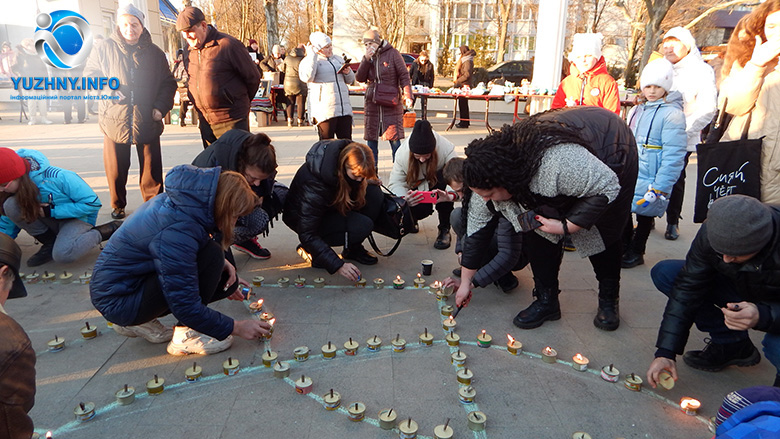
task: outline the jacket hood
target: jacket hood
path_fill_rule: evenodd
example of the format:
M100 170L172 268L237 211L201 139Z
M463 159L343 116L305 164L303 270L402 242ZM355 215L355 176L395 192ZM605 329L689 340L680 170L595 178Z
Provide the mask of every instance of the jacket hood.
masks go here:
M253 133L238 129L232 129L223 134L219 139L206 149L212 148L215 160L214 166L219 166L233 170L237 170L237 156L243 144Z
M198 168L191 165L180 165L173 168L165 177L166 188L165 193L169 197L167 202L182 211L201 224L208 230L212 230L215 224L214 209L215 199L218 181L221 171L221 167L209 168Z
M323 140L315 143L307 154L306 159L306 163L311 173L329 186L337 186L338 182L338 178L336 172L340 151L353 140L345 139L337 140Z
M391 43L390 43L386 40L382 40L382 43L376 52L381 53L394 48L393 47Z
M19 156L28 161L30 168L30 177L33 178L42 173L51 166L49 161L40 151L29 149L21 149L16 152Z
M653 107L664 104L677 107L682 111L684 107L684 103L682 94L678 91L673 91L668 93L664 99L659 99L653 102L647 102L646 105L648 107Z

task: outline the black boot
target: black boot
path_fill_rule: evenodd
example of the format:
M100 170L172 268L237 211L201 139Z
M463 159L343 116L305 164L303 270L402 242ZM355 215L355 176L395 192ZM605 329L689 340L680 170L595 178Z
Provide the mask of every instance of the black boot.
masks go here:
M632 250L628 250L622 257L621 263L621 267L626 269L635 267L639 265L643 265L644 263L643 254L636 253Z
M500 288L503 292L508 294L518 287L519 283L518 279L514 275L511 271L506 274L493 283Z
M93 229L98 231L101 236L101 241L105 241L109 239L118 228L122 225L122 221L112 221L108 223L93 227Z
M438 234L437 238L434 244L434 248L442 250L449 248L451 244L451 240L450 227L440 228Z
M597 328L608 331L615 331L619 326L620 321L619 316L619 293L620 283L619 279L606 279L599 282L599 288L598 311L593 321L594 324Z
M689 366L696 369L713 372L719 371L729 366L734 365L740 367L752 366L758 364L761 359L761 355L749 339L736 342L723 344L711 342L709 339L705 339L706 345L704 349L700 350L686 352L683 356L684 362Z
M360 244L352 244L346 249L342 252L343 259L352 260L361 264L366 265L373 265L378 262L378 258L369 252Z
M519 313L513 320L514 325L523 329L532 329L541 326L546 320L558 320L561 318L560 307L558 299L559 289L555 288L534 288L533 293L536 300L527 308Z
M36 253L27 260L27 267L37 267L53 260L52 254L57 235L51 229L47 229L47 231L41 234L33 236L35 239L42 244L42 246L37 253Z

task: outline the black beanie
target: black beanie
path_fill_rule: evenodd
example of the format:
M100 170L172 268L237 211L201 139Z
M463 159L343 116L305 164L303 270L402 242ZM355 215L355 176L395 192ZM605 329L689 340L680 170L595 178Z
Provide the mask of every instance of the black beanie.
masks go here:
M730 256L742 256L758 252L769 243L772 238L774 231L772 213L770 208L753 197L741 195L732 195L715 200L710 207L707 216L707 236L712 247L716 252Z
M423 155L432 153L435 149L436 145L436 140L432 130L431 124L426 120L417 120L411 133L408 142L410 151L415 154Z

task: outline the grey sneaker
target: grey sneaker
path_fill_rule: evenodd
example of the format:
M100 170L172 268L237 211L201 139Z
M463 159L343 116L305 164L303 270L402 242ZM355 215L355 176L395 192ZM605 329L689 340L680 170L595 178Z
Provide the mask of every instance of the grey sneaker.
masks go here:
M120 326L115 324L112 326L115 332L121 335L132 338L139 337L139 336L152 343L161 343L171 341L173 334L173 329L165 326L156 319L140 325L130 326Z
M233 338L229 336L224 340L221 341L215 338L206 335L187 327L181 326L175 326L173 337L167 347L167 352L172 355L177 355L200 354L206 355L213 354L227 350L231 347Z

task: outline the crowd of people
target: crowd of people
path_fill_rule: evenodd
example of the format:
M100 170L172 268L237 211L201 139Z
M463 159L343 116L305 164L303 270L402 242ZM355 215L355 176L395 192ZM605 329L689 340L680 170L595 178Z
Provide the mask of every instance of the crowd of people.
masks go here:
M432 85L434 69L424 52L408 71L398 50L373 29L362 34L365 53L356 72L335 54L329 35L317 32L289 54L279 45L265 58L253 39L248 46L209 25L201 9L189 6L180 13L176 26L187 44L172 71L144 25L144 14L130 4L118 9L116 31L92 53L84 73L120 78L119 99L100 102L99 125L104 135L104 159L114 221L95 226L101 204L96 194L76 173L53 166L39 150L0 148L0 310L6 299L26 295L19 274L21 251L14 240L22 229L42 245L27 261L28 267L78 260L103 241L107 241L94 267L90 291L92 303L120 335L166 344L170 355L213 354L230 348L234 335L251 341L269 333L269 324L255 320L236 320L209 307L214 300L245 300L231 248L262 260L272 256L258 241L278 216L299 238L297 251L315 266L354 282L361 278L360 266L379 263L364 245L383 212L383 193L377 171L380 138L390 142L393 162L387 191L406 200L414 222L411 233L419 232L418 221L437 213L436 250L449 249L454 231L458 266L443 283L454 286L457 306L466 306L478 288L494 284L507 293L520 284L513 273L529 265L533 276L533 301L512 318L517 328L532 329L561 318L559 275L566 241L591 263L599 287L594 326L608 332L619 328L620 271L642 265L655 217L667 216L666 240L678 239L686 163L719 101L713 70L703 62L690 31L674 27L664 35L661 54L641 71L638 105L622 120L616 83L607 71L599 34L575 34L570 54L571 72L561 83L551 109L468 143L464 157L457 157L455 145L424 120L417 121L407 138L401 121L404 108L413 106L412 85ZM692 368L707 371L758 364L762 356L747 336L750 329L764 332L763 354L778 370L773 385L780 388L780 212L770 204L777 201L776 130L771 113L780 45L780 0L768 0L743 19L728 45L719 97L734 118L725 135L736 139L753 117L749 135L763 138L761 200L736 194L715 200L684 259L661 261L651 269L651 281L668 299L647 380L655 388L663 371L678 379L677 354ZM249 131L250 105L264 72L282 73L290 127L297 107L297 125L314 124L319 135L288 187L276 180L277 160L271 137ZM204 149L187 165L174 166L163 182L160 137L177 88L197 110ZM135 144L139 156L143 202L124 222L130 146ZM30 382L20 378L15 384L23 403L1 400L0 420L13 415L25 421L13 425L29 437ZM364 144L352 139L353 113L347 89L355 80L366 83ZM29 340L13 321L0 312L0 324L11 336L3 343L32 372ZM743 407L769 400L749 392L728 397L717 423L732 431ZM463 45L454 77L456 85L470 86L475 52ZM703 350L684 351L693 324L711 337ZM459 101L462 128L468 127L468 100ZM157 319L170 313L178 320L172 329ZM7 386L9 369L0 370L0 386Z

